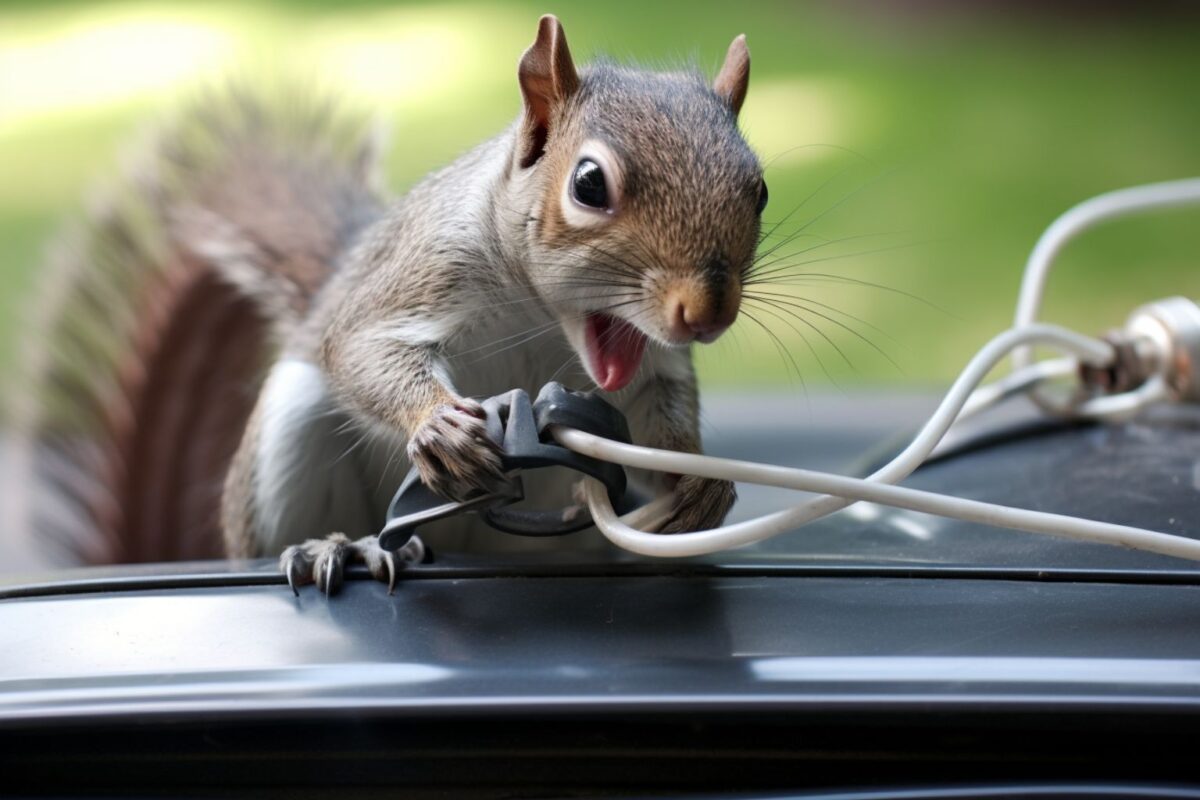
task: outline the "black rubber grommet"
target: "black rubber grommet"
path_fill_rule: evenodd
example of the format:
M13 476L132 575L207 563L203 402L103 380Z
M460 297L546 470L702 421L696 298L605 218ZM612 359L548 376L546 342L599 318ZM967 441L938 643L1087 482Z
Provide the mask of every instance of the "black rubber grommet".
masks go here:
M549 383L540 391L535 404L523 390L514 390L483 401L488 435L500 448L503 468L510 477L509 485L457 504L443 499L423 485L415 468L409 472L388 508L387 521L379 536L382 548L394 550L405 545L420 525L448 516L477 510L491 526L503 532L524 536L554 536L575 532L591 525L590 515L574 506L555 510L510 509L505 507L523 498L523 487L519 479L519 471L557 466L568 468L603 482L614 507L629 508L625 470L620 466L576 453L552 442L548 428L558 424L626 443L631 442L627 423L621 412L594 393L574 392L557 383Z

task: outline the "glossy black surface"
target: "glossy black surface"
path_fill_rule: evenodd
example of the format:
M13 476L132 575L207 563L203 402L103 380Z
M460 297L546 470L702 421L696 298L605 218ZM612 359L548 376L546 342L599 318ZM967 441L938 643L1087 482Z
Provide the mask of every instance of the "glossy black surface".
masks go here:
M386 790L405 785L421 796L548 796L770 788L938 785L945 782L1066 780L1113 788L1113 781L1196 781L1200 765L1189 745L1200 731L1200 572L1187 562L860 506L856 510L755 548L684 562L638 559L618 553L464 556L448 554L404 572L394 596L358 571L331 600L309 587L294 598L272 563L157 565L11 577L0 584L0 764L26 792L59 785L111 791L182 786L247 794L287 786L292 798L319 787ZM989 430L974 444L964 441L910 479L914 486L1197 535L1197 418L1191 411L1120 426ZM754 458L807 460L777 436ZM755 447L753 436L716 441L718 448ZM742 514L764 510L753 492Z
M407 786L419 797L652 796L778 788L923 784L985 780L1192 781L1200 778L1194 753L1176 754L1200 729L1200 586L934 577L619 574L569 577L483 577L474 567L414 569L391 598L379 582L353 579L331 600L309 590L296 599L270 572L194 575L210 585L183 589L129 578L121 591L38 595L0 601L0 772L22 790L171 795L204 790L222 796L380 795Z
M1160 586L920 579L642 577L409 579L391 597L374 581L353 581L332 601L310 590L295 598L281 585L165 589L9 600L0 605L0 624L8 642L0 662L0 720L120 714L230 713L336 704L400 710L474 708L568 710L600 705L822 707L841 704L1066 705L1116 703L1200 709L1200 586Z

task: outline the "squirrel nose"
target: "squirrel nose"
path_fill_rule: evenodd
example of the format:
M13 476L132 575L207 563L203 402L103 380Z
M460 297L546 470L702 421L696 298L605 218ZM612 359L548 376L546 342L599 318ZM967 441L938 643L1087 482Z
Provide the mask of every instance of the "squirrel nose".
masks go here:
M727 314L722 314L710 303L690 302L687 297L677 296L672 299L671 330L672 337L681 341L697 340L707 344L715 340L730 326L732 320Z
M695 339L705 343L709 343L715 340L729 327L729 323L718 320L713 314L697 313L695 307L682 302L679 306L680 323L682 327L686 328Z
M716 258L669 287L666 297L665 316L671 339L680 344L696 340L705 343L712 342L731 326L738 313L741 297L741 283L732 277L729 262L722 258Z

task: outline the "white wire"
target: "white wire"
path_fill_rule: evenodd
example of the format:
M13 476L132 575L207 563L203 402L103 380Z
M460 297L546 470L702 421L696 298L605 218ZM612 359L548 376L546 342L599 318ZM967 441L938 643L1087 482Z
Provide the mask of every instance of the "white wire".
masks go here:
M996 405L1003 401L1028 391L1051 379L1071 376L1078 372L1079 362L1076 358L1065 357L1050 360L1035 362L989 384L980 387L973 392L959 414L956 421L961 421Z
M1115 420L1129 418L1152 403L1170 399L1172 394L1169 384L1162 375L1154 375L1136 390L1115 395L1098 397L1084 403L1074 410L1074 415L1089 419Z
M631 467L684 473L805 491L833 493L856 502L862 500L974 522L1090 542L1129 547L1200 562L1200 540L1081 518L1003 506L857 478L627 445L572 429L560 429L560 441L579 452ZM597 527L615 544L633 552L650 556L677 557L701 555L732 547L721 538L722 532L747 527L757 521L700 532L666 535L647 533L630 527L617 518L602 484L588 477L586 484L587 501Z
M588 504L597 527L616 545L643 555L673 557L702 555L767 539L863 500L981 523L1087 541L1125 546L1200 562L1200 541L1138 528L981 502L891 485L909 475L927 458L954 422L1024 390L1033 394L1043 381L1073 371L1079 360L1093 366L1110 366L1115 356L1110 344L1055 326L1035 323L1050 265L1069 239L1104 220L1150 209L1200 202L1200 178L1119 190L1084 202L1059 218L1041 237L1027 264L1017 309L1015 327L995 337L972 358L921 431L897 457L865 479L626 445L565 427L551 430L556 439L571 450L626 466L823 493L803 504L752 520L704 531L663 536L634 528L660 525L669 508L667 496L618 520L602 485L590 478L584 483ZM1128 415L1170 395L1165 381L1159 374L1134 392L1091 400L1073 411L1084 417L1110 418ZM1017 372L983 390L976 388L999 361L1011 354ZM1032 346L1049 345L1075 357L1032 365Z
M666 536L635 529L637 511L619 520L614 512L605 487L595 479L586 479L585 490L590 512L597 527L613 544L642 555L662 557L683 557L703 555L760 541L791 529L787 515L811 509L821 511L806 522L861 500L978 523L1096 543L1122 546L1200 562L1200 540L1128 526L983 502L902 487L882 482L881 474L902 459L903 455L866 479L627 445L570 428L556 428L551 432L562 445L582 454L636 468L701 476L825 494L825 496L795 509L720 528ZM665 496L639 511L654 508L653 516L660 518L667 508ZM1166 387L1160 378L1158 387L1146 394L1158 398Z
M1027 262L1020 289L1013 326L1019 328L1036 322L1043 298L1048 275L1055 259L1066 245L1079 234L1105 221L1145 211L1200 203L1200 177L1159 183L1112 191L1087 200L1070 209L1053 222L1038 240ZM1023 347L1013 352L1013 364L1017 369L1031 364L1033 356L1031 348Z
M891 483L898 482L915 470L932 451L953 423L975 388L996 365L1010 354L1013 348L1026 343L1052 346L1074 355L1087 363L1098 366L1109 363L1113 357L1112 347L1107 343L1053 325L1033 325L1021 331L1008 330L993 338L971 360L947 393L940 405L911 443L891 461L868 478L872 482ZM635 552L657 555L696 555L744 545L770 538L850 505L853 501L837 496L820 496L800 505L751 520L706 531L664 537L640 532L640 537L622 537L631 543L636 539ZM626 449L619 459L613 451L602 454L597 453L598 439L567 429L554 431L560 444L588 455L622 463L631 451ZM665 467L668 472L691 473L692 469ZM762 466L763 469L787 472L786 468ZM610 531L597 519L598 526L608 537ZM808 475L820 474L804 471Z

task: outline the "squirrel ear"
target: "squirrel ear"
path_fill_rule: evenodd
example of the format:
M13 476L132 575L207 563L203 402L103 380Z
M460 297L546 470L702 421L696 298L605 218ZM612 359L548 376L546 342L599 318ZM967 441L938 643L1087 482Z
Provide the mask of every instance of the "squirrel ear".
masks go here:
M741 34L734 39L728 49L724 63L713 82L713 90L729 104L736 116L739 112L747 93L750 68L750 58L745 36Z
M523 131L524 142L520 162L522 167L532 166L543 153L553 115L560 105L574 94L578 87L579 81L561 24L554 15L545 15L540 18L536 40L524 53L519 63L518 76L525 107Z

